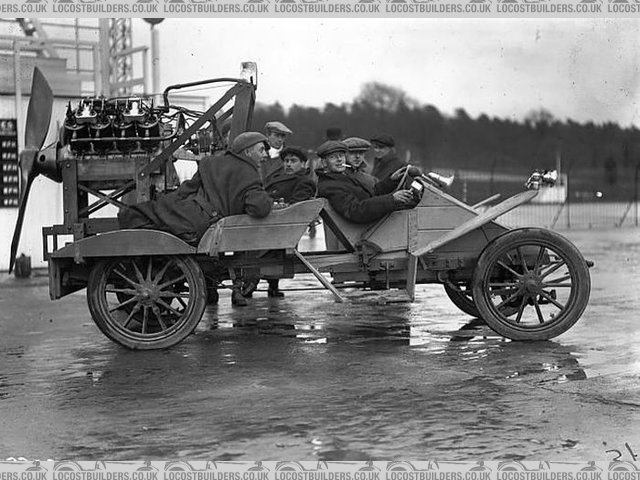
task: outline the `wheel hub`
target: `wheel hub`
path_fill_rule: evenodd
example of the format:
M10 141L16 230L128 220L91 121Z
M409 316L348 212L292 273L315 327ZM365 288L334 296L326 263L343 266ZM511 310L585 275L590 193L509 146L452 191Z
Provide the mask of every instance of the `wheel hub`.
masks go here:
M531 295L539 294L542 290L542 284L541 280L538 275L532 273L528 273L530 274L525 274L521 280L521 285L525 292Z
M154 287L147 285L143 285L137 288L137 297L140 302L144 305L148 306L153 304L158 295L158 293Z

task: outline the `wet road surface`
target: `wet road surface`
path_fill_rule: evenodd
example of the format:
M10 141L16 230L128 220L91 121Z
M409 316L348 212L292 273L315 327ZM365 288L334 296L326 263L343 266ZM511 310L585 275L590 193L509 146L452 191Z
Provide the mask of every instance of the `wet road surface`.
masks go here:
M291 292L282 300L268 299L263 291L255 294L248 309L231 309L228 292L222 292L219 306L210 306L195 335L168 351L132 352L113 344L98 331L88 313L84 291L52 303L43 277L22 282L3 277L0 286L0 457L61 460L103 459L310 460L414 459L479 460L504 459L551 460L612 460L619 449L624 460L630 460L625 441L640 455L640 328L637 321L640 308L640 230L625 230L564 232L596 266L592 270L591 304L577 325L554 341L530 343L508 342L455 308L439 286L419 286L415 304L379 305L365 297L348 304L336 304L327 291ZM280 286L317 286L311 277L299 277Z

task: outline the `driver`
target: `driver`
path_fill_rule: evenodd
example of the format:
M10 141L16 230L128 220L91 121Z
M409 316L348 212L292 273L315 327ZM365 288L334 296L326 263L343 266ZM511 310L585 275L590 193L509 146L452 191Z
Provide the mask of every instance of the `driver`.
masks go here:
M355 223L371 223L394 211L413 207L416 203L411 190L402 189L394 191L398 182L406 171L406 167L396 170L392 175L370 187L346 168L346 156L349 148L343 143L338 141L328 141L317 147L317 153L321 160L323 167L317 171L318 177L318 197L326 197L333 209L346 219ZM420 174L420 170L412 166L407 173L411 176L416 176Z

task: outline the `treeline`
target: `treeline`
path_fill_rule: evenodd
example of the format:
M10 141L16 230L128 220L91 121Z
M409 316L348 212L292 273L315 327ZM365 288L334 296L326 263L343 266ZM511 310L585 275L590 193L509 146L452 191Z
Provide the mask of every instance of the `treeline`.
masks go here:
M571 191L576 199L588 199L592 192L601 191L608 200L625 200L635 193L636 170L640 162L640 131L635 128L623 128L613 123L599 124L557 120L549 111L543 109L532 111L521 121L499 118L491 118L484 114L472 119L463 108L457 109L453 115L444 115L435 106L421 104L408 96L401 89L377 83L365 84L352 103L338 105L327 103L322 109L295 105L286 111L279 105L258 105L254 113L254 126L259 129L269 120L281 120L295 132L287 142L314 149L324 140L328 128L340 128L345 136L359 136L367 139L377 133L384 132L395 136L399 154L426 169L466 170L514 174L525 178L534 168L554 169L560 157L563 172L569 174Z

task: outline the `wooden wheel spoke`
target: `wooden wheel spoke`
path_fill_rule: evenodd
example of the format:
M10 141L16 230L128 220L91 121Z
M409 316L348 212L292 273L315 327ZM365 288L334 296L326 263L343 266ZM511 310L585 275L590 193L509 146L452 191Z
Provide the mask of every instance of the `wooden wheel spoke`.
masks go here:
M574 287L574 283L564 283L548 282L550 283L545 283L543 284L543 288L570 288Z
M135 282L122 273L118 270L114 268L113 271L113 273L117 275L121 278L127 282L131 285L135 287L137 287L139 284Z
M147 269L147 274L146 278L147 282L151 282L152 280L151 276L152 272L152 265L153 257L149 257L149 259Z
M167 262L156 275L153 280L153 283L156 284L162 279L170 265L170 262Z
M498 310L509 303L516 298L517 298L520 293L520 291L519 290L505 299L499 304L494 308L498 309Z
M523 273L528 273L529 271L525 258L520 247L517 247L516 250L518 255L520 259L521 264L523 269Z
M139 305L136 305L131 311L123 324L123 328L126 329L128 328L129 324L133 318L134 314L138 312L140 308Z
M516 278L520 278L522 275L518 273L509 266L502 261L498 259L497 264L501 266L506 270L516 277Z
M542 324L545 322L544 317L543 315L536 297L534 295L533 300L534 306L540 324Z
M133 302L137 302L137 298L136 297L132 297L128 299L109 309L109 313L111 313L116 310L120 309L125 306Z
M540 248L534 264L533 272L537 274L542 267L541 263L544 256L545 248L545 247L540 246Z
M559 284L567 280L571 280L571 278L572 278L570 274L568 274L557 278L556 277L543 285Z
M175 315L179 317L183 314L177 310L160 298L158 298L156 302L157 304L161 305L166 309L171 312Z
M186 277L185 273L184 275L183 273L181 276L177 278L166 282L162 284L158 285L158 289L162 290L163 289L171 285L179 282L184 280Z
M157 319L161 329L163 331L167 330L167 326L162 318L162 316L159 308L158 308L156 304L153 308L153 312Z
M138 290L132 289L118 288L112 287L108 287L104 289L106 293L121 293L129 295L136 295Z
M187 292L172 292L164 291L158 293L158 296L164 298L189 298L190 294Z
M147 306L143 306L143 319L141 333L144 334L146 333L148 325L148 311L149 307Z
M144 279L142 273L139 268L135 260L130 261L133 265L135 273L139 283L144 283Z
M523 295L521 300L520 307L519 305L517 316L515 320L516 323L520 323L522 318L523 313L527 302L528 297L525 295Z
M561 261L553 262L551 263L552 267L546 271L544 272L540 271L540 277L543 278L547 277L547 276L556 271L560 268L565 264L564 261L560 260Z
M566 307L563 305L546 292L541 290L540 295L541 296L550 302L554 305L561 310L562 310Z

